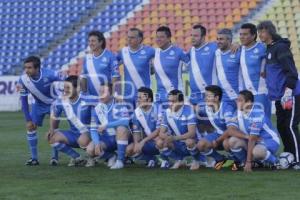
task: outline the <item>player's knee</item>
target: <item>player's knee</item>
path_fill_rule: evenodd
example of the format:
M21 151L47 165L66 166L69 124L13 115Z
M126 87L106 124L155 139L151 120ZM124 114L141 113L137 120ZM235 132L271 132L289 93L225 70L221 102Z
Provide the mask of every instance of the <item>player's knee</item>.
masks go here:
M197 143L197 147L200 152L201 152L205 151L208 147L209 146L208 141L204 140L201 140Z
M164 143L162 139L158 139L157 141L156 139L156 145L157 149L162 149L164 145Z
M79 137L78 141L78 145L79 143L80 148L84 149L89 145L90 141L90 140L88 136L84 134L83 134Z
M94 156L94 154L95 150L94 152L95 147L93 143L94 142L90 142L87 146L86 149L86 153L91 156Z
M244 146L244 141L242 139L235 137L230 137L228 140L228 144L231 149L234 149L239 148Z
M229 140L227 139L225 139L222 144L225 151L229 151L230 149Z
M195 145L195 140L193 139L189 139L185 140L185 143L188 148L193 148Z
M132 156L134 153L134 147L133 143L129 145L126 147L126 155L128 156Z
M122 126L120 126L116 128L117 135L118 139L126 140L128 139L129 131L126 127Z
M267 152L266 148L262 145L256 145L253 149L253 158L256 160L263 160L266 156Z

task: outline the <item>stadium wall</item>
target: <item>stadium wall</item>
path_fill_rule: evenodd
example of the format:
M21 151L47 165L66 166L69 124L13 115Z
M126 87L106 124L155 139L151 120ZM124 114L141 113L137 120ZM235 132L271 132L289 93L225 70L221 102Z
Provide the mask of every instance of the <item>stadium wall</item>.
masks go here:
M19 77L20 76L0 76L0 111L15 111L20 110L21 107L19 99L19 94L16 90L16 85L18 81Z

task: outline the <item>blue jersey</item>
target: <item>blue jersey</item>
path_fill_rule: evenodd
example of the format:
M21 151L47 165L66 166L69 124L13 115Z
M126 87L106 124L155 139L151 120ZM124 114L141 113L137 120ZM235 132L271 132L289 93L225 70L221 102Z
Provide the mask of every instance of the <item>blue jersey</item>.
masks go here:
M243 84L246 89L250 91L255 95L262 94L267 94L267 89L265 79L261 77L261 72L264 72L265 63L266 49L265 45L262 43L256 43L255 45L247 49L244 45L242 48L240 61L241 63L241 69L243 80Z
M240 72L240 50L239 50L235 53L231 53L231 51L229 50L225 52L222 52L219 48L216 52L216 68L218 81L218 85L222 88L223 92L222 101L227 101L234 100L237 98L239 90L239 82L241 81Z
M214 42L209 42L196 49L195 47L192 47L189 53L190 60L189 67L189 78L190 82L191 94L204 93L205 93L205 87L208 85L216 84L215 58L215 52L218 48L216 43Z
M215 129L216 132L221 135L225 131L226 131L229 126L233 126L238 127L237 121L236 112L237 111L233 110L232 106L227 105L228 104L223 104L220 104L219 110L215 112L213 111L212 107L208 106L206 106L205 111L205 117L207 117L211 124ZM204 117L203 114L204 113L201 113L202 117Z
M161 122L162 118L162 110L161 112L160 107L157 103L153 103L151 107L148 111L144 111L139 107L135 109L134 115L132 120L133 128L133 132L142 132L146 134L147 136L151 134L153 132L160 127Z
M117 58L119 62L124 64L124 90L123 94L125 99L136 99L137 90L141 87L146 87L151 88L151 75L150 71L151 67L150 62L153 57L155 53L154 48L147 46L142 45L137 51L132 51L129 47L125 47L118 53Z
M67 119L70 126L71 131L79 133L83 133L88 132L88 128L86 128L90 125L91 115L91 111L94 103L89 100L85 95L85 97L80 95L76 101L71 103L69 99L60 98L62 99L57 99L53 104L51 108L51 114L56 118L62 117L64 115Z
M190 105L183 105L176 113L172 112L169 108L165 111L163 115L163 119L161 125L162 126L166 127L169 134L176 135L182 135L188 132L188 126L191 125L196 125L196 118L193 109Z
M167 95L171 90L176 89L183 90L182 75L182 62L187 63L188 63L188 57L184 52L183 50L178 47L171 45L170 47L164 50L157 48L155 51L154 65L157 84L157 89L158 101L165 102L167 101Z
M262 140L262 142L265 140L273 140L277 143L280 144L280 140L278 134L276 130L273 126L270 119L266 117L264 111L258 107L254 106L250 112L250 113L246 114L241 112L242 111L238 111L238 122L240 130L247 134L259 136Z
M96 131L98 125L106 125L107 128L106 133L110 135L116 135L115 128L120 125L128 126L129 116L129 114L126 106L122 103L117 103L114 98L112 101L107 104L102 103L98 103L92 111L92 117L91 121L92 121L91 131ZM126 120L125 124L122 123Z
M87 79L87 91L89 95L99 96L99 89L101 84L107 82L111 83L112 82L112 78L117 77L119 77L119 70L117 61L115 55L111 52L105 49L104 49L100 56L96 56L89 54L86 57L83 64L82 74L82 78L83 77Z
M46 68L42 68L41 67L39 76L37 79L33 79L26 74L24 74L20 77L19 82L21 88L20 92L21 96L28 96L29 92L32 95L36 103L43 106L49 107L53 102L56 96L54 84L53 83L60 80L58 74L54 71Z

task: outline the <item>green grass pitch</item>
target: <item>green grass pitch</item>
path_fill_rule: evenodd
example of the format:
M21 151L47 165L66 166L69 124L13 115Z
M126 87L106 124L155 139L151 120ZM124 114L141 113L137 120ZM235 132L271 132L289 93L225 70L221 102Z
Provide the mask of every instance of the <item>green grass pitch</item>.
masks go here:
M45 127L39 129L39 154L41 165L37 167L32 167L24 166L24 162L29 157L26 140L23 117L21 113L14 113L2 112L0 115L0 128L1 132L0 147L0 200L35 199L69 199L80 200L84 199L123 200L145 200L149 199L153 200L196 199L213 199L222 200L226 199L237 200L243 199L260 200L273 200L278 199L282 200L286 199L293 200L299 199L300 195L299 189L300 183L300 172L292 170L280 171L272 171L262 170L247 174L243 172L232 172L228 169L224 169L220 171L215 171L211 169L203 169L193 172L186 169L181 169L176 171L155 169L145 169L143 165L129 166L124 169L115 171L109 170L103 165L99 165L94 168L85 168L81 167L73 168L67 167L68 159L65 155L60 154L60 164L56 167L52 167L48 165L50 154L50 148L43 137L48 127L47 119L44 121Z

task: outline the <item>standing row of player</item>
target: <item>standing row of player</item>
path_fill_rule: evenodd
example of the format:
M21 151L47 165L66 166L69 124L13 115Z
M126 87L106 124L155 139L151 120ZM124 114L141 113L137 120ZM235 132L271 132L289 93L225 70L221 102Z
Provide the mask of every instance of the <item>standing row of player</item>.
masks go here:
M195 25L191 31L192 41L193 46L188 54L171 43L171 30L167 27L159 27L156 32L158 48L154 49L148 46L142 45L143 35L139 29L133 28L128 31L128 47L123 48L116 57L105 48L105 39L101 32L94 31L89 34L89 44L92 54L87 56L84 63L82 77L82 89L85 96L92 95L101 96L100 85L107 82L111 82L118 93L121 87L117 86L119 76L118 67L120 63L124 63L124 77L122 81L124 85L123 100L134 108L138 93L137 89L143 87L150 88L150 64L152 59L158 88L155 97L155 102L161 105L168 105L168 95L170 91L182 91L181 64L183 62L188 64L191 95L189 100L196 110L198 104L200 110L207 106L204 100L205 88L214 84L219 85L222 90L222 106L230 107L232 111L236 110L236 101L239 91L247 88L254 96L254 102L262 107L268 119L270 118L271 106L270 99L276 101L276 108L281 114L277 116L278 121L284 120L284 123L278 123L278 128L284 143L285 151L295 153L297 163L299 160L299 134L297 125L299 121L299 111L295 108L299 107L299 82L295 65L286 40L282 39L277 35L274 25L270 22L262 22L259 27L260 40L269 46L256 42L257 32L256 26L252 24L243 24L240 30L241 48L233 48L231 30L223 29L218 32L217 42L205 42L206 29L200 25ZM39 88L47 92L48 88L40 88L35 82L40 80L42 74L42 70L30 78L23 75L21 79L26 97L26 88L36 97L49 106L51 96L49 91L48 96L39 92ZM36 146L36 139L35 126L41 118L37 115L31 119L24 99L23 109L28 123L28 138L32 151L35 152ZM46 109L32 107L39 113L46 113ZM37 155L33 153L29 164L37 160ZM280 54L279 48L285 48L285 54ZM290 109L284 110L281 105L289 106L290 102ZM125 144L121 135L119 144ZM54 154L53 164L57 159L56 154ZM51 82L51 77L46 80ZM263 66L265 61L267 65Z

